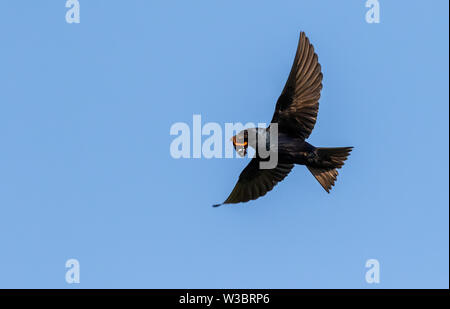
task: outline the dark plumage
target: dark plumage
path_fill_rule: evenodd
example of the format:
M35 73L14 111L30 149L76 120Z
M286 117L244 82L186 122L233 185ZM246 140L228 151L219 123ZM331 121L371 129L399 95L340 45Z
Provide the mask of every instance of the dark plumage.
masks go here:
M260 169L260 162L263 161L257 150L255 156L245 168L240 175L237 183L227 199L221 204L217 205L245 202L256 199L264 195L287 176L295 164L305 165L325 190L329 193L336 180L338 173L337 169L343 166L353 147L329 148L317 148L306 142L315 125L319 106L320 92L322 88L322 76L321 67L318 61L318 57L304 32L301 32L296 54L287 82L277 102L274 114L271 123L271 127L275 122L278 126L278 163L274 169ZM239 155L245 156L248 146L258 149L258 141L265 143L268 149L272 149L269 143L270 125L267 129L255 128L244 130L232 138L233 144ZM256 135L256 139L248 138Z

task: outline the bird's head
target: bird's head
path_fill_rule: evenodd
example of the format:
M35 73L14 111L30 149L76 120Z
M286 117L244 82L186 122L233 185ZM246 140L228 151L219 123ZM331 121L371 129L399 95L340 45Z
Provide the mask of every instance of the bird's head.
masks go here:
M249 146L257 150L257 140L265 140L265 128L249 128L241 131L236 135L231 138L234 147L239 156L243 157L247 154L247 150Z
M248 131L246 130L242 130L236 135L231 138L234 148L238 154L239 156L244 157L247 153L247 149L249 144L248 135Z

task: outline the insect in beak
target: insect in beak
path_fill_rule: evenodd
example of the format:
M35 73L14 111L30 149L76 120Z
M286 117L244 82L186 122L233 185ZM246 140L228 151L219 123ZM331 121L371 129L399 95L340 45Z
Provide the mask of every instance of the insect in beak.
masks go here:
M248 142L246 141L245 141L241 143L237 142L236 137L234 137L230 140L232 140L233 144L234 147L239 156L244 157L247 153Z
M240 147L236 149L237 152L240 157L244 157L246 155L247 151L244 147Z

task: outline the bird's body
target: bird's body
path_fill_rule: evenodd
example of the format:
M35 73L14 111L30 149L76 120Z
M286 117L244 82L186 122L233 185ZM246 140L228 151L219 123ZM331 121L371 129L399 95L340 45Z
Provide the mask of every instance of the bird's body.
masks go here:
M323 149L346 149L352 147L334 148L317 148L310 144L306 141L300 138L283 133L278 133L278 161L281 163L290 163L300 165L305 165L310 167L323 168L330 168L334 166L334 164L328 160L326 156L322 155L323 153Z
M298 47L292 68L285 86L277 102L271 125L267 128L249 128L238 133L232 140L235 148L239 155L244 156L249 146L255 149L256 153L254 157L240 175L237 183L227 199L221 204L217 205L245 202L264 195L287 176L295 165L305 165L322 186L328 193L334 184L338 174L337 170L343 166L353 147L326 148L322 147L315 147L306 141L314 127L317 117L322 80L321 66L318 62L318 57L303 31L300 35ZM276 154L277 162L274 167L266 169L261 168L261 162L267 160L260 152L261 143L269 154ZM270 138L270 134L276 134L276 143Z
M315 158L315 147L310 144L304 140L300 138L296 137L292 137L284 133L278 133L278 161L282 163L291 163L301 165L305 165L309 162Z

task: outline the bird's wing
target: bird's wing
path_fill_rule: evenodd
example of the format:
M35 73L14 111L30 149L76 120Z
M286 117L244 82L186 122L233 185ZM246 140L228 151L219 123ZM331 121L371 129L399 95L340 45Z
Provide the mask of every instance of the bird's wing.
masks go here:
M260 169L259 166L260 160L256 158L253 158L240 175L238 181L229 196L222 204L214 205L215 206L219 206L223 204L230 204L244 202L256 199L264 195L269 191L272 190L275 185L286 177L292 169L294 165L290 164L279 163L274 169Z
M319 105L320 94L322 87L322 76L321 67L318 61L318 56L314 51L314 47L309 41L304 32L301 32L295 58L286 84L277 102L272 121L272 123L278 123L278 127L279 131L305 139L310 135L314 127L316 121Z

